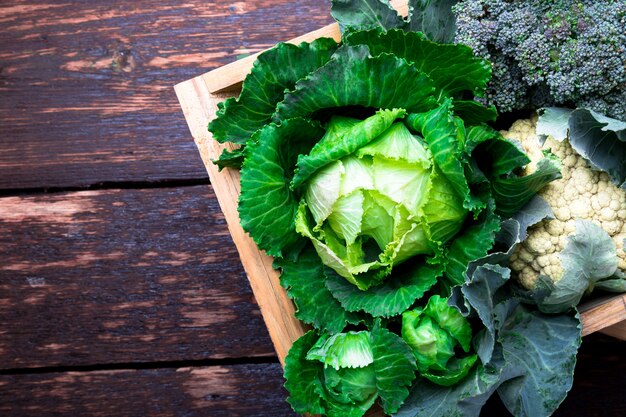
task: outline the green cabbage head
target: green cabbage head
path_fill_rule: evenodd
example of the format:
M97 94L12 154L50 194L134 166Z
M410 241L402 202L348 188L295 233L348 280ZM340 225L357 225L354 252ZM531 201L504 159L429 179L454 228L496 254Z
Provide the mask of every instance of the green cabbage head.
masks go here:
M402 337L411 348L415 356L419 373L430 381L443 386L451 386L466 376L476 361L477 355L465 355L459 358L455 351L459 346L465 354L469 352L472 332L469 322L461 314L457 309L448 305L448 299L435 295L430 298L426 307L404 312L402 316Z
M296 230L310 239L323 262L360 289L365 290L378 283L390 273L392 267L416 255L434 255L439 247L459 231L468 212L463 205L463 199L448 180L441 174L425 141L418 136L412 134L401 119L404 115L404 110L382 110L364 121L335 115L331 120L325 135L309 155L298 159L299 170L294 179L296 186L300 175L308 170L318 154L335 152L338 148L349 149L343 156L316 170L304 184L304 195L296 221Z

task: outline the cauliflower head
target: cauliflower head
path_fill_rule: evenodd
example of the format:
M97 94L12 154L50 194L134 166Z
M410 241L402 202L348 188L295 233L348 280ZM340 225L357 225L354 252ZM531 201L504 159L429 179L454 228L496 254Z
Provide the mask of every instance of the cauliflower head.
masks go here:
M549 136L542 147L536 133L537 116L530 119L516 121L508 131L501 132L506 138L519 141L531 160L525 169L527 174L534 172L537 163L543 156L542 151L548 149L562 161L562 179L551 182L538 193L551 206L555 218L543 220L529 229L527 238L516 248L511 257L510 267L516 274L521 285L529 289L533 288L539 276L544 275L556 282L562 278L564 271L559 254L565 247L569 236L576 232L575 223L577 219L591 221L606 231L616 245L619 260L618 269L626 273L626 254L624 250L624 241L626 237L626 190L620 188L613 183L608 174L591 169L587 161L574 150L567 140L560 142Z

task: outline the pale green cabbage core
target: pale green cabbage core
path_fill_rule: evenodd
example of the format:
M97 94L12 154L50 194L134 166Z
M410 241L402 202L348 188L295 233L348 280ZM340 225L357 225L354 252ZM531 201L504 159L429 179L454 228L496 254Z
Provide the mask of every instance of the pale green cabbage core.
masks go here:
M311 240L323 262L349 281L364 290L381 282L390 272L392 267L416 255L433 255L438 248L458 232L467 214L463 202L447 179L441 174L433 162L431 153L419 138L411 134L402 121L393 124L379 136L353 153L328 164L314 174L305 185L304 198L296 219L297 231Z

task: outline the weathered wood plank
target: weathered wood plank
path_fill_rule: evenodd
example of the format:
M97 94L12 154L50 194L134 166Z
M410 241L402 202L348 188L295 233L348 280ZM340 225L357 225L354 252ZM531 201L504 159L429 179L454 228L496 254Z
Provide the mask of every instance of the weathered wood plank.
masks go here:
M108 190L0 198L0 369L62 365L79 365L254 356L273 356L274 352L224 220L210 187L204 185L183 188L131 190Z
M108 181L154 181L168 179L206 178L206 173L189 137L171 85L233 61L239 57L268 48L278 41L286 40L331 23L328 4L315 0L303 0L296 3L286 0L265 0L229 2L205 0L124 1L120 0L47 2L36 0L18 0L0 5L0 160L0 189L81 186Z
M626 294L613 296L605 300L601 303L590 306L588 308L583 305L581 308L581 320L583 324L583 336L587 335L596 331L599 331L622 322L626 323ZM626 338L626 331L620 335L615 337L623 339ZM614 330L619 329L617 326Z
M0 376L0 414L7 417L31 415L86 416L187 416L293 416L285 401L286 393L282 387L281 370L279 364L261 364L194 368L81 372ZM577 366L574 387L554 417L576 417L581 416L606 417L626 415L626 363L623 359L624 343L595 333L584 339ZM481 416L485 417L509 415L495 395L486 405Z
M214 70L211 74L204 74L203 76L208 92L214 94L236 89L241 86L242 81L252 68L255 60L262 51L237 61ZM333 38L335 41L339 42L341 38L340 28L336 22L314 31L309 32L288 41L289 43L298 44L305 42L311 42L316 39L323 37ZM391 5L403 16L408 16L408 0L390 0Z
M296 416L285 401L286 393L281 386L283 382L279 364L261 364L194 368L81 372L0 376L0 414L6 417L29 416L93 416L142 417L146 416L173 417L224 417L243 416L247 417Z

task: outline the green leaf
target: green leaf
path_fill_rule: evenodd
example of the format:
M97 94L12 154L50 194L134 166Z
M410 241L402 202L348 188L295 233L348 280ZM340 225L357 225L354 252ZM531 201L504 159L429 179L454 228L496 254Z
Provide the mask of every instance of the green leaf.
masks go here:
M346 333L339 333L331 336L327 335L322 336L309 351L307 355L307 360L316 360L322 362L325 366L329 366L337 370L341 368L358 368L365 367L373 363L374 359L369 332L363 331L357 332L351 331Z
M548 136L552 137L556 140L560 142L568 138L569 120L573 111L572 109L552 107L537 110L539 117L537 123L536 132L541 141L545 141Z
M470 47L461 44L445 45L427 40L422 33L393 30L382 32L378 30L353 32L346 36L344 41L350 45L367 45L372 56L389 53L399 58L405 59L416 68L429 76L435 84L436 90L435 94L440 97L449 96L458 96L465 91L480 96L484 93L488 82L491 76L491 66L489 62L483 59L475 57Z
M217 113L217 117L209 125L209 130L213 133L213 137L220 142L231 142L241 144L245 144L256 131L269 123L278 103L283 99L286 90L291 90L297 81L329 61L331 56L337 50L337 43L331 38L321 38L309 43L303 43L297 46L291 44L281 43L258 56L250 73L244 81L239 99L231 98L222 103Z
M496 213L504 217L511 217L516 213L534 197L538 191L550 182L561 178L561 162L556 156L549 154L537 163L536 171L531 174L519 177L515 176L499 177L492 180L493 195L496 201Z
M293 189L298 188L319 170L330 163L352 154L376 138L390 127L396 119L403 117L406 113L401 108L391 110L380 110L374 115L362 121L344 118L332 118L325 135L312 149L308 155L304 154L298 157L297 167L292 184Z
M323 375L323 366L321 363L307 360L306 356L310 348L314 345L318 338L317 334L313 331L309 331L298 339L294 343L285 359L284 375L286 380L285 387L290 394L287 400L296 413L302 413L321 414L326 412L320 396L317 392L321 384L320 379Z
M626 292L626 277L619 277L617 278L613 278L606 280L599 281L595 286L596 289L600 289L608 292L621 293Z
M325 383L325 388L324 395L329 416L346 417L361 417L373 405L378 396L376 384L376 376L374 370L374 365L372 364L361 368L345 368L337 370L331 367L325 367L324 371Z
M457 0L409 0L410 15L410 30L424 33L427 37L433 41L443 43L453 43L455 38L456 30L456 18L452 11L452 7L459 2Z
M437 322L438 326L452 336L459 344L465 352L469 352L472 335L471 327L469 323L461 314L458 309L448 305L448 299L434 294L429 300L427 305L422 314L428 315Z
M461 160L465 130L459 124L460 119L455 119L452 112L452 103L451 99L445 99L441 105L433 110L427 112L408 114L407 123L413 130L420 132L430 147L435 163L454 188L459 196L464 199L464 207L470 210L480 211L485 205L471 197Z
M491 362L496 340L496 319L494 310L501 297L497 296L498 292L506 283L510 278L510 270L497 265L486 264L476 268L470 278L470 281L454 291L462 293L464 299L475 311L485 327L485 329L477 339L480 340L476 350L483 364L487 364ZM461 308L464 306L457 306Z
M241 172L241 194L238 207L242 226L251 236L261 249L273 256L282 256L284 251L302 239L296 232L294 222L300 198L288 188L298 155L308 152L322 136L324 131L318 124L302 119L294 119L283 122L280 126L271 124L258 131L245 151L246 159Z
M626 122L606 117L585 109L577 109L572 113L569 122L570 143L576 152L589 161L594 168L607 172L615 183L622 188L626 189L626 141Z
M331 15L339 24L342 29L342 31L347 28L359 30L378 28L383 29L402 28L406 26L406 22L404 20L389 3L388 0L332 0L331 7Z
M424 378L418 379L411 389L409 396L397 414L393 417L478 417L482 407L497 388L501 379L501 368L485 367L481 363L469 370L469 375L457 384L451 387L437 385Z
M382 327L378 320L371 331L371 344L374 357L374 367L376 375L376 384L384 412L388 414L395 413L405 400L409 393L408 388L415 378L416 363L410 349L403 339Z
M500 230L500 219L496 214L489 213L486 219L478 224L474 224L464 229L461 235L453 240L449 248L446 258L445 275L451 286L463 284L466 280L465 273L470 262L486 256L488 252L494 245L496 233Z
M466 126L480 125L487 122L495 121L498 115L496 108L492 104L490 107L486 107L476 101L464 100L455 100L453 103L455 115L463 120Z
M502 137L499 133L494 131L491 138L486 137L488 131L484 131L478 138L476 134L480 128L471 128L468 134L468 141L466 146L470 147L474 145L478 140L482 140L474 150L471 156L479 158L479 165L482 171L489 177L493 177L503 175L507 176L514 170L530 163L530 159L524 152L519 145L509 140Z
M460 358L453 357L448 361L447 368L443 371L430 370L420 373L423 377L438 385L449 387L456 384L468 375L478 358L476 354Z
M555 284L549 296L539 303L540 310L549 313L561 313L573 308L578 304L585 293L593 288L596 282L604 279L611 278L617 271L618 261L616 245L606 231L599 226L589 221L577 219L575 224L576 230L574 234L568 237L566 247L560 254L560 258L564 271L562 278Z
M283 259L277 259L274 264L274 268L282 268L280 279L281 285L286 289L289 297L294 300L297 310L295 314L296 318L321 330L332 334L341 332L348 323L356 324L360 321L357 314L347 312L328 290L325 285L324 266L314 249L309 246L299 257L297 262L290 261Z
M555 411L565 398L572 385L577 352L581 342L582 325L577 313L553 315L546 315L530 309L517 301L499 306L507 310L505 319L501 318L498 339L501 344L506 365L505 374L509 378L498 387L499 396L509 411L516 416L532 417L539 416L549 416Z
M327 64L296 83L295 89L286 94L284 99L277 107L275 120L282 120L298 116L308 117L323 109L350 106L359 106L377 109L403 108L411 112L425 111L435 106L434 85L428 76L411 65L404 60L388 54L370 57L367 47L361 46L352 48L342 47Z
M227 167L238 169L240 169L243 163L244 159L244 148L242 148L231 151L224 149L218 160L212 161L218 166L220 171L224 168Z
M391 272L391 265L387 263L383 263L379 261L375 261L355 266L349 265L350 258L346 253L346 248L339 243L332 240L333 236L332 231L328 229L324 231L326 242L319 239L314 233L307 217L307 208L306 203L302 202L298 209L295 221L295 227L297 232L310 239L318 254L324 264L331 268L361 290L366 290L372 286L379 284L385 276Z
M332 294L341 304L345 310L352 312L363 311L375 317L390 317L400 314L408 308L437 282L437 278L442 274L442 265L429 265L420 258L416 258L394 268L390 276L385 279L382 284L370 288L366 291L362 291L331 270L326 269L325 273L327 277L326 285Z

